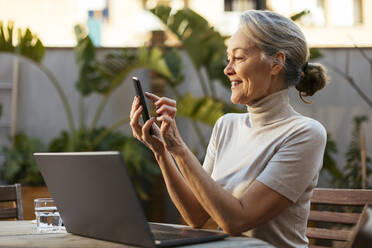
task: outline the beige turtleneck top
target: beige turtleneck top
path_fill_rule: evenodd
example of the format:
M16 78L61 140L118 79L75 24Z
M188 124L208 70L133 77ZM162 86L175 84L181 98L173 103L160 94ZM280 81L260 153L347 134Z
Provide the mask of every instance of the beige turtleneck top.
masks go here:
M259 225L253 230L254 236L270 243L277 247L307 247L308 241L305 234L310 205L310 199L313 188L317 185L319 172L321 168L326 141L326 132L323 126L317 121L299 114L289 105L288 88L270 95L260 100L253 105L248 107L248 113L242 114L226 114L217 121L214 127L203 166L209 175L224 188L237 197L241 196L252 180L257 180L279 193L293 202L291 206L278 216L266 223ZM255 207L253 202L251 207Z

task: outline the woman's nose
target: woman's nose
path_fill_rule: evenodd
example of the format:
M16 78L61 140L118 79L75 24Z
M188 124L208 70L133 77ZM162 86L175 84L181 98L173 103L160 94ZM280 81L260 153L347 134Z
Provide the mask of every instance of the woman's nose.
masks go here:
M229 62L224 69L224 74L227 76L234 74L234 70L233 67L232 67L230 62Z

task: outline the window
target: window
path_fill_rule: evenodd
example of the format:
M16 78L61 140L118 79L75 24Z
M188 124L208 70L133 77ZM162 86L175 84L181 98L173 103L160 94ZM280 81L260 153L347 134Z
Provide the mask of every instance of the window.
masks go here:
M330 14L332 24L335 26L341 26L339 27L347 26L351 26L358 25L363 23L363 17L362 12L363 8L362 4L363 0L332 0L330 1L331 5L330 7L331 9Z
M295 12L297 13L302 11L306 9L310 11L310 13L304 16L300 19L300 23L305 26L307 26L322 27L326 25L326 17L325 0L309 0L305 2L299 1L297 1L293 3Z
M188 0L142 0L142 4L143 8L148 10L154 8L158 5L161 5L170 7L173 9L181 9L188 6Z
M353 24L355 25L359 25L363 23L363 13L362 0L353 0Z
M234 12L232 11L242 12L249 9L255 9L258 7L257 4L258 1L256 0L224 0L224 6L225 12Z

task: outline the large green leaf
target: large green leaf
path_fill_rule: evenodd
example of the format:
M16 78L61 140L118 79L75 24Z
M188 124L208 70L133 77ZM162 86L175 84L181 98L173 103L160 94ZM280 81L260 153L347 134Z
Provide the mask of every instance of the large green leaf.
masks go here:
M138 57L137 62L138 66L146 68L158 73L172 81L176 81L172 73L169 69L163 54L162 51L158 48L147 49L146 47L143 47L138 50Z
M75 35L77 39L77 46L75 47L75 51L77 63L79 70L79 74L77 82L76 87L83 96L86 96L95 91L99 91L108 84L101 75L97 69L97 65L95 49L93 43L89 37L81 26L75 26Z
M13 37L14 26L13 22L8 22L8 26L4 28L3 22L0 22L0 51L13 52L21 55L33 60L38 63L40 63L44 57L45 49L42 43L35 33L34 35L28 28L24 31L18 28L17 34L18 38L17 45L12 44L14 40Z
M220 33L215 30L203 17L190 9L186 8L178 11L174 14L171 14L171 9L168 7L160 5L150 11L154 14L166 25L169 30L175 34L182 43L183 47L190 57L194 65L198 69L204 67L207 71L210 81L217 79L227 87L229 83L226 77L223 73L223 69L226 65L225 53L226 49L224 39Z
M98 70L107 80L108 84L98 90L103 93L107 93L112 91L122 83L124 78L133 70L141 68L149 69L157 73L165 78L172 83L175 84L180 78L180 74L173 75L173 73L179 73L179 68L169 68L165 57L159 48L155 48L149 49L145 47L140 47L137 51L130 49L123 49L123 53L112 53L106 56L104 60L98 64ZM173 53L171 60L176 64L182 63L178 60L182 59L178 56L177 58Z
M174 78L174 81L172 81L168 80L173 87L178 85L182 83L184 79L184 77L182 71L182 60L180 54L177 49L173 48L166 52L166 54L164 56L165 61Z
M207 96L199 98L193 97L190 93L186 93L182 98L177 104L177 114L180 116L186 117L196 121L198 121L210 126L214 125L218 118L220 118L223 114L231 112L240 113L245 112L221 100L212 98Z

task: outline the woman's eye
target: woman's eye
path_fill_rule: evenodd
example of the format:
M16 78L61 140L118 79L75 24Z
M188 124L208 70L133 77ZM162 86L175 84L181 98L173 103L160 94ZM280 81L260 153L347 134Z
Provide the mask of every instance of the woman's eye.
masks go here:
M239 57L226 58L226 62L229 63L230 63L231 59L233 61L239 61L244 60L244 57L241 57L237 56Z

